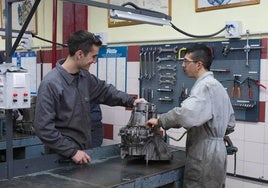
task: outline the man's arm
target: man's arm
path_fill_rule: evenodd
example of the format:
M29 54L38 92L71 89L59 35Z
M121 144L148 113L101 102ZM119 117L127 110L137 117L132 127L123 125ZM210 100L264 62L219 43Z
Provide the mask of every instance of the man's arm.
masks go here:
M95 91L91 93L91 103L95 103L104 104L111 106L120 106L131 107L135 106L137 102L146 102L146 100L141 98L142 99L136 99L135 97L131 96L127 93L119 90L114 86L112 84L108 84L104 81L99 79L93 75L90 75L89 79L91 84L90 91Z
M36 105L34 125L36 134L44 144L57 153L61 154L65 157L71 157L75 155L77 151L76 147L71 139L65 137L55 128L56 108L57 103L59 102L59 98L56 93L57 93L57 89L52 86L48 84L43 82L40 86L38 92L37 100Z

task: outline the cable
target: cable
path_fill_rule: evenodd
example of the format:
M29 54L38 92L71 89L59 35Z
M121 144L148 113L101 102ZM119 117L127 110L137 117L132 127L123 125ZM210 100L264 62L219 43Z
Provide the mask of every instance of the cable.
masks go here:
M45 39L33 34L34 33L30 33L32 34L32 37L34 37L40 40L54 44L64 47L69 47L65 44L63 44L55 42Z
M228 26L226 26L219 31L215 33L208 35L196 35L190 34L178 28L173 24L171 23L172 28L173 28L177 31L187 36L195 38L207 38L212 37L219 34L220 33L224 31L227 27Z
M124 4L120 5L124 7L129 5L136 9L142 9L140 7L135 4L131 2L125 2L127 3L122 3Z
M127 2L125 3L124 3L120 6L124 7L128 6L132 6L134 9L143 11L148 12L149 12L157 14L164 14L157 11L147 9L141 8L135 4L131 2Z
M173 24L170 21L170 23L172 27L172 28L181 33L187 36L195 38L207 38L215 36L227 29L228 29L228 26L227 25L219 31L215 33L207 35L196 35L190 34L178 28ZM125 3L124 3L120 6L127 7L125 6L130 6L137 10L142 10L150 12L158 13L160 13L152 10L144 9L141 8L135 4L131 2L127 2Z

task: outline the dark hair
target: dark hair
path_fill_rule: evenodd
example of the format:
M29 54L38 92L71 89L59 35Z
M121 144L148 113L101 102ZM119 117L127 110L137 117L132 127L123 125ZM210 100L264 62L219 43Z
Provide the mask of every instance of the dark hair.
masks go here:
M210 70L210 67L212 63L213 58L211 49L207 46L203 44L195 44L187 48L185 54L187 54L191 53L191 56L194 61L202 61L204 66L207 70Z
M85 30L81 30L74 32L69 38L67 43L68 45L69 51L69 55L72 56L79 50L82 50L85 55L86 55L92 50L92 46L95 45L100 47L102 44L101 40L92 33L89 32Z

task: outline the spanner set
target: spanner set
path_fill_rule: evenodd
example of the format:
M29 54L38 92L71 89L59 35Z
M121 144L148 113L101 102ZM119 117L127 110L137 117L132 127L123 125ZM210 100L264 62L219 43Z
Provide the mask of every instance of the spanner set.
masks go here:
M233 47L229 49L226 46L226 42L222 41L208 42L201 42L210 46L214 58L210 69L213 73L215 78L220 81L225 88L229 95L235 111L236 120L254 121L258 121L259 115L259 89L265 89L265 86L261 84L257 84L260 76L259 72L260 68L260 54L262 47L259 39L249 40L248 36L246 40L228 41L228 46ZM182 61L184 58L186 48L195 43L175 43L177 44L148 45L140 46L140 76L139 76L141 91L141 96L158 106L158 113L164 113L175 107L180 106L183 101L189 96L191 87L192 87L195 81L193 78L189 78L184 72L182 68ZM238 50L232 50L249 44L247 43L260 45L259 47L250 51L250 56L247 56L245 65L245 55ZM238 81L234 81L235 75L240 75L239 80L240 85L237 87L239 92L234 93L234 84ZM229 50L226 54L226 49Z

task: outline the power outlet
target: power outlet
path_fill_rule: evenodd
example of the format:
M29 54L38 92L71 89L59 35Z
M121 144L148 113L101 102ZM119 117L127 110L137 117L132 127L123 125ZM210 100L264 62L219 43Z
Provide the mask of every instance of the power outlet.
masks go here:
M242 30L242 25L240 21L229 21L227 22L226 23L225 38L232 39L239 39L241 38Z
M20 45L25 49L27 50L31 50L32 49L32 45L33 43L32 38L25 38L21 39Z

